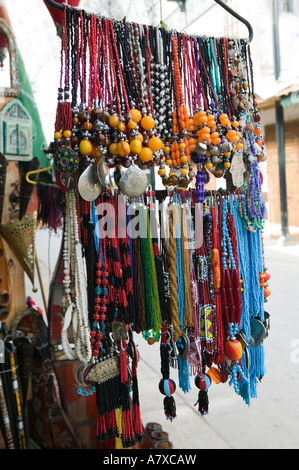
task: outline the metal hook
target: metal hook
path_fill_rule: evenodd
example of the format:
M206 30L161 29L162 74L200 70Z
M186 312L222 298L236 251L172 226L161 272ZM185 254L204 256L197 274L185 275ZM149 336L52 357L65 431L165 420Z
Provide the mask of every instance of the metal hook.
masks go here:
M214 0L215 2L221 6L233 16L237 19L244 24L245 24L248 29L249 35L248 41L251 42L253 38L253 29L250 23L244 18L237 13L227 5L221 0Z
M56 9L63 11L64 9L64 4L60 4L53 0L46 0L46 2L47 2L49 6L51 6Z

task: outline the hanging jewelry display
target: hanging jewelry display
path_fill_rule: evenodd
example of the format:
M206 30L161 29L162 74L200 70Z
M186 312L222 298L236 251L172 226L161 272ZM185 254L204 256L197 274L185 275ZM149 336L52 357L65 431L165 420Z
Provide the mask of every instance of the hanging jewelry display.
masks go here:
M78 378L78 393L86 396L95 393L99 412L97 419L97 437L100 442L120 436L123 447L130 447L142 438L137 372L138 356L132 335L141 333L150 346L160 342L161 378L159 389L164 396L164 415L172 421L176 416L175 393L177 385L187 394L192 390L191 375L198 390L197 410L203 415L209 412L208 389L214 384L228 382L247 403L256 395L256 379L264 375L264 342L269 314L264 315L263 304L270 293L262 246L262 232L265 216L260 165L266 158L255 94L250 46L247 40L200 37L140 24L112 20L64 5L61 48L61 67L53 149L57 184L65 193L64 288L61 341L67 360L79 359L82 364ZM225 178L227 190L206 190L210 178ZM164 189L152 191L150 176L152 170ZM116 419L117 409L121 409L121 425ZM177 383L173 377L175 371L179 374Z

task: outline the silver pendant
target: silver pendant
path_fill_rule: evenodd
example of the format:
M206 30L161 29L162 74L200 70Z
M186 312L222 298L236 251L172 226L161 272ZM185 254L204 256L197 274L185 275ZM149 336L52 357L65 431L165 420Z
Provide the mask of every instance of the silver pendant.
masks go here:
M121 176L119 183L120 191L125 195L131 198L138 197L142 195L145 191L148 185L148 178L146 173L133 163Z
M98 177L97 172L94 165L91 163L81 175L78 181L78 190L82 198L87 201L94 201L102 193L103 189Z
M111 181L109 168L102 157L101 159L97 166L97 174L100 182L104 188L108 188L110 185L110 179Z

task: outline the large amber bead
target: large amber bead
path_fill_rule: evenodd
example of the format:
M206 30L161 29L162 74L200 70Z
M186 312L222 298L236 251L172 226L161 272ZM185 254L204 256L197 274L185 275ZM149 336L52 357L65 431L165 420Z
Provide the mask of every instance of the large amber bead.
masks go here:
M150 130L154 128L155 124L155 120L150 116L144 116L141 120L141 127L145 130Z
M140 152L138 156L141 161L143 162L147 162L151 160L153 155L151 149L147 147L143 147Z
M159 137L153 137L149 139L148 144L149 148L153 151L158 151L162 148L163 144L163 143Z
M225 353L228 359L232 361L237 361L241 359L242 358L243 350L240 341L236 340L228 340L225 345Z
M125 141L120 141L117 145L118 154L122 157L125 157L129 155L131 150L130 147L129 143Z
M130 143L131 152L136 153L134 154L139 154L142 149L142 142L138 139L133 139Z
M134 108L130 110L129 113L132 117L133 122L138 123L141 119L141 112L137 109Z
M79 150L82 155L87 156L91 155L93 151L93 147L91 141L87 139L85 139L81 141L79 145Z

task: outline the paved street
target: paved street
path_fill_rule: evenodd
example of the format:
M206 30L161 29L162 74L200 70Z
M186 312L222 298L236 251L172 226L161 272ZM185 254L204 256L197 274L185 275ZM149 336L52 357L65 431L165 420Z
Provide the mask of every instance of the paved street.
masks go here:
M298 407L299 375L299 244L282 247L266 241L265 256L271 278L269 284L272 293L267 304L267 310L271 316L271 327L269 335L265 342L266 367L267 372L262 382L258 384L257 391L258 395L257 399L252 399L251 406L247 406L228 384L212 385L209 391L209 414L203 417L198 412L194 404L197 399L197 390L192 382L192 391L186 395L177 388L175 395L177 410L177 418L171 423L165 419L163 408L163 398L158 389L160 375L159 344L149 346L140 334L135 336L135 340L141 354L141 359L138 369L140 399L143 423L158 422L168 434L174 449L290 449L299 448L299 411ZM57 253L60 240L53 234L48 242L46 232L37 234L37 251L44 278L46 291L49 276L56 263L51 256L50 273L48 265L48 245L53 253ZM39 306L43 308L40 292L33 294L29 285L28 292Z

